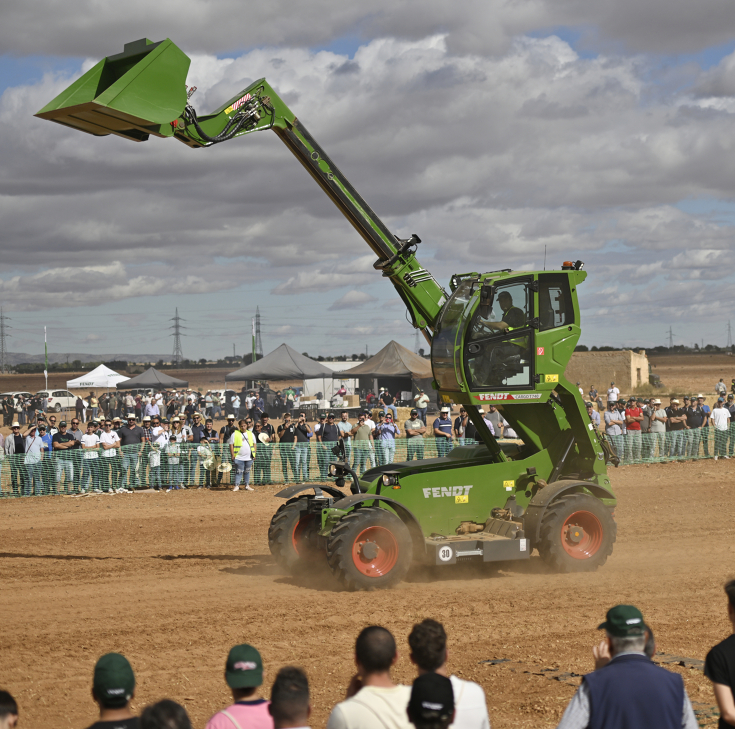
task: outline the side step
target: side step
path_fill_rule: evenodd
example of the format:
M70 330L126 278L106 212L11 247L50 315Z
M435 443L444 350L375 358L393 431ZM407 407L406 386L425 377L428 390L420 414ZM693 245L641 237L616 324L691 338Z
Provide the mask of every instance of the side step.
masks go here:
M485 562L518 560L529 559L531 550L529 540L525 538L509 538L483 532L470 535L434 536L425 539L428 562L432 563L432 555L434 556L433 563L437 565L450 565L469 560L480 558Z

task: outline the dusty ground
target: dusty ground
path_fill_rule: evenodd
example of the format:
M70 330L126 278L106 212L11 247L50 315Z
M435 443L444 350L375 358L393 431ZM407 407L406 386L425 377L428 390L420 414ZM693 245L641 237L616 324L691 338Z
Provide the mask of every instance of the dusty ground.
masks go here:
M227 649L236 642L249 641L262 650L269 684L281 664L304 665L313 684L314 727L323 727L332 704L340 700L353 669L351 659L354 637L365 624L380 623L395 631L402 655L395 676L406 683L413 678L405 639L413 623L429 615L442 621L450 634L451 670L484 686L494 727L553 727L576 688L543 675L546 668L581 673L591 670L591 647L600 637L595 629L608 607L620 601L638 604L657 633L659 651L702 659L709 647L729 633L721 584L735 573L735 508L732 491L734 461L626 467L611 474L620 502L617 512L620 535L612 558L596 574L548 575L536 557L521 568L505 565L498 569L466 568L459 572L414 573L408 581L388 592L350 594L338 591L327 576L320 580L281 574L269 555L266 538L267 522L278 503L271 489L252 494L187 492L0 501L0 586L0 678L20 702L23 726L44 729L88 726L96 716L89 695L93 663L104 651L121 651L129 657L138 677L137 707L166 696L184 704L198 727L228 699L222 675ZM708 683L696 669L674 668L683 674L692 700L709 706L713 703ZM512 663L489 666L482 660L506 658Z
M663 391L669 394L687 395L703 393L711 406L714 397L714 385L720 378L724 378L729 393L732 379L735 378L735 357L722 354L676 355L649 356L649 360L653 367L653 373L658 374L665 386Z

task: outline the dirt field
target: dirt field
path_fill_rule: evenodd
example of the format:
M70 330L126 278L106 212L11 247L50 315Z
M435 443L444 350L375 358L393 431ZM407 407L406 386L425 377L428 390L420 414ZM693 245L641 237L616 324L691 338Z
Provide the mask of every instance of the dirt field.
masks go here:
M735 510L733 493L734 461L628 467L613 471L612 480L620 501L617 513L619 536L613 556L597 574L548 575L536 556L525 565L411 573L409 581L386 593L340 593L327 575L319 579L281 574L269 555L266 538L268 521L279 502L273 498L274 488L251 493L184 492L67 498L56 497L0 501L1 683L19 699L23 726L44 729L87 726L96 716L89 696L93 663L104 651L121 651L130 658L138 678L136 709L165 696L184 703L198 728L229 699L222 676L227 649L236 642L249 641L262 650L269 685L278 666L292 663L306 667L313 687L314 727L323 727L332 705L341 699L352 671L352 648L357 632L368 623L381 623L395 632L402 652L395 676L406 683L413 679L405 639L414 621L430 616L443 621L449 633L451 671L484 685L494 727L553 727L576 687L553 679L553 671L583 673L591 670L591 647L600 637L595 629L609 606L618 602L637 603L656 632L660 652L702 659L709 647L729 633L721 584L735 572ZM693 701L712 706L710 685L698 670L678 667ZM487 659L508 659L509 663L482 664Z

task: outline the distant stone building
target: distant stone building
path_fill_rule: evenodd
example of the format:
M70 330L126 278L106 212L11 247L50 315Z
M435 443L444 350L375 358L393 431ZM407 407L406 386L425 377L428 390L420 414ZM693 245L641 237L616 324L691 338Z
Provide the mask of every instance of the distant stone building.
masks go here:
M649 382L649 364L647 356L643 350L638 353L628 350L620 351L604 351L574 352L565 373L567 378L573 383L580 382L586 395L593 384L604 399L606 391L613 380L622 394L631 394L636 387Z

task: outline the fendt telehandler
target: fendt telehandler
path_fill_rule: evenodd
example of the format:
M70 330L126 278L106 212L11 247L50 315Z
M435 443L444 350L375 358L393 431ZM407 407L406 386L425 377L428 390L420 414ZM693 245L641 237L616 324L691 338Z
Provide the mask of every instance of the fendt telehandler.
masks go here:
M617 535L613 515L616 502L607 474L607 462L616 462L614 452L592 426L579 391L563 375L581 332L577 288L586 278L580 261L564 263L560 270L471 272L452 275L448 293L417 260L418 235L400 239L390 232L265 79L257 80L213 112L200 117L188 101L195 89L185 86L190 59L169 39L156 43L144 39L125 45L124 52L103 59L35 115L98 136L113 134L139 142L154 136L173 137L193 148L206 147L261 130L273 129L377 255L374 267L392 282L416 326L430 343L434 385L444 400L464 404L480 442L456 447L443 457L373 467L358 478L341 447L329 468L334 484L294 485L276 494L285 501L273 516L268 535L271 552L280 565L295 571L325 557L334 575L349 589L390 587L403 579L412 564L453 565L470 560L492 562L528 559L533 549L556 571L589 571L605 563ZM479 409L491 403L497 407L523 443L499 442L491 433ZM340 490L351 479L350 496Z

